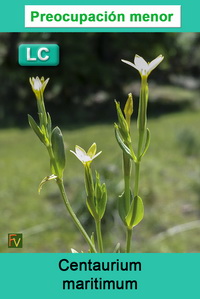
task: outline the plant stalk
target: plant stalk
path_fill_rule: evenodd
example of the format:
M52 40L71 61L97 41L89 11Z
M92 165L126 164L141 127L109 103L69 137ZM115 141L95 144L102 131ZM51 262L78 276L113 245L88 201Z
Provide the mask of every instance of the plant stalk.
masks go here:
M129 157L124 153L123 152L123 157L124 175L124 188L125 188L124 192L125 196L125 204L126 212L128 213L130 206L130 200L131 202L130 193L130 185L131 167L131 161ZM131 249L131 241L132 233L133 229L131 229L127 228L126 237L126 252L129 253Z
M92 252L96 253L97 252L95 247L90 238L86 232L82 225L78 219L71 206L64 188L63 179L61 178L57 178L56 181L60 191L62 197L65 205L73 221L79 230L90 247ZM50 159L52 163L56 173L58 173L57 169L57 165L56 165L54 156L51 144L49 147L47 147L49 153Z
M101 220L95 220L96 229L97 239L98 244L99 252L102 253L104 252L103 243L101 229Z
M131 167L131 162L129 157L124 153L123 154L123 162L124 178L124 186L125 202L125 207L127 212L127 214L130 206L130 183Z
M135 178L134 183L134 197L137 196L138 196L139 191L139 187L140 171L140 161L136 161L138 162L135 162L135 175L134 180Z
M131 229L127 228L126 239L126 253L130 253L131 251L131 245L132 235L133 229Z
M60 179L57 179L56 181L62 196L63 200L68 211L73 221L83 236L85 240L88 244L90 246L91 250L93 253L97 253L96 249L90 238L84 229L82 225L75 214L71 206L67 197L63 183L64 182Z

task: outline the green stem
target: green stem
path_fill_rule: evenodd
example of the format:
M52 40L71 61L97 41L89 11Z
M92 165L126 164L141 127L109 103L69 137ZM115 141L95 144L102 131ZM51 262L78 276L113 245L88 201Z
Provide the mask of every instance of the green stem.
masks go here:
M147 121L147 112L148 94L148 87L147 78L146 76L142 76L141 79L141 84L140 93L139 104L138 117L137 124L138 122L138 127L139 131L142 130L144 131L146 127Z
M124 153L123 154L123 161L124 177L124 186L125 202L125 207L127 212L127 214L130 206L130 183L131 167L131 162L129 157Z
M144 133L144 130L139 130L139 135L138 146L137 159L139 162L140 158L141 155L143 151L144 135L145 137Z
M90 212L94 218L98 217L97 212L96 214L96 209L94 199L94 185L92 173L90 166L91 165L86 163L84 166L85 180L85 186L87 197L87 205Z
M48 121L47 120L47 116L46 109L45 107L43 94L42 93L38 99L37 97L37 102L38 112L40 116L39 119L40 117L40 129L43 125L46 129Z
M95 220L96 230L98 244L99 252L102 253L104 252L103 245L102 237L101 228L101 220Z
M134 186L134 197L138 195L139 189L139 185L140 169L140 161L136 161L138 162L135 162L135 169ZM126 239L126 252L129 253L131 249L131 243L133 228L129 229L130 228L127 228ZM130 195L130 190L129 193Z
M140 170L140 161L136 161L138 162L135 162L135 173L134 188L134 197L137 196L138 196L139 190L139 186Z
M63 179L58 177L56 181L60 191L65 205L73 221L79 230L82 234L86 241L89 245L91 249L91 251L95 253L97 252L94 245L78 219L71 206L67 196L65 190L63 183ZM57 166L55 160L53 152L52 147L50 144L49 147L47 147L49 154L51 162L52 163L56 173L55 174L59 173L58 172Z
M126 242L126 253L130 253L131 251L131 242L133 229L128 229L127 227Z
M124 175L124 179L125 191L124 190L125 196L125 206L127 213L128 213L130 206L130 200L131 202L130 195L130 185L131 167L131 162L129 157L124 153L123 154ZM131 238L133 229L131 229L127 228L126 239L126 252L129 253L131 248Z
M63 183L64 182L60 179L57 179L57 184L61 193L63 200L68 211L73 221L79 230L90 247L92 252L95 253L97 253L96 249L90 238L82 226L80 222L74 212L71 206L67 197Z

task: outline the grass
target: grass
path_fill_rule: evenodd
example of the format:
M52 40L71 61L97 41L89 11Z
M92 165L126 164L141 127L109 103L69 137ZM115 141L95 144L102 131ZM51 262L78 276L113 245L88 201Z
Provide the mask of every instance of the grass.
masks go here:
M200 166L199 112L189 111L165 115L159 118L149 120L149 125L152 135L151 147L142 161L140 193L145 205L145 218L134 230L133 237L133 251L138 252L200 252L200 240L198 236L200 231L199 219L200 215ZM86 250L87 247L68 216L63 203L60 197L55 182L49 182L43 188L40 196L37 192L38 184L45 176L50 174L48 157L44 147L29 128L22 130L15 128L0 130L0 167L1 171L0 190L0 208L1 212L0 225L0 252L69 252L71 247L80 250ZM81 164L69 151L77 144L86 149L95 141L98 149L104 152L93 162L93 166L100 172L102 180L107 183L109 198L107 210L103 223L103 229L105 236L107 251L111 252L118 241L124 246L124 228L118 215L117 208L117 198L123 189L123 184L121 170L121 152L114 138L112 122L111 124L94 125L62 131L66 142L67 158L67 166L65 172L65 185L69 198L81 221L91 234L94 228L93 222L85 207L85 198L83 174L83 168ZM14 232L24 232L24 245L22 249L11 249L7 247L7 234ZM133 139L138 137L133 134ZM134 122L133 131L136 124Z

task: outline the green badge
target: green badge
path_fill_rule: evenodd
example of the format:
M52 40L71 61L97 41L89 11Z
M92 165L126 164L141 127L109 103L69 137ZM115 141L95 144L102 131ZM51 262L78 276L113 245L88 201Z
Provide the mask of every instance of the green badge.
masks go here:
M23 238L22 233L9 233L8 236L8 248L22 248L23 244Z
M56 44L21 44L18 49L18 61L21 66L57 66L59 63L59 46Z

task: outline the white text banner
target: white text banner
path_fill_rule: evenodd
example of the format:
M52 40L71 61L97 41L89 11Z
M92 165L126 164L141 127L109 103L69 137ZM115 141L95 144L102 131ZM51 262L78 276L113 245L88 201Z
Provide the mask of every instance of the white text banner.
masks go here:
M25 27L30 28L121 28L170 28L181 27L181 5L105 5L25 5Z

